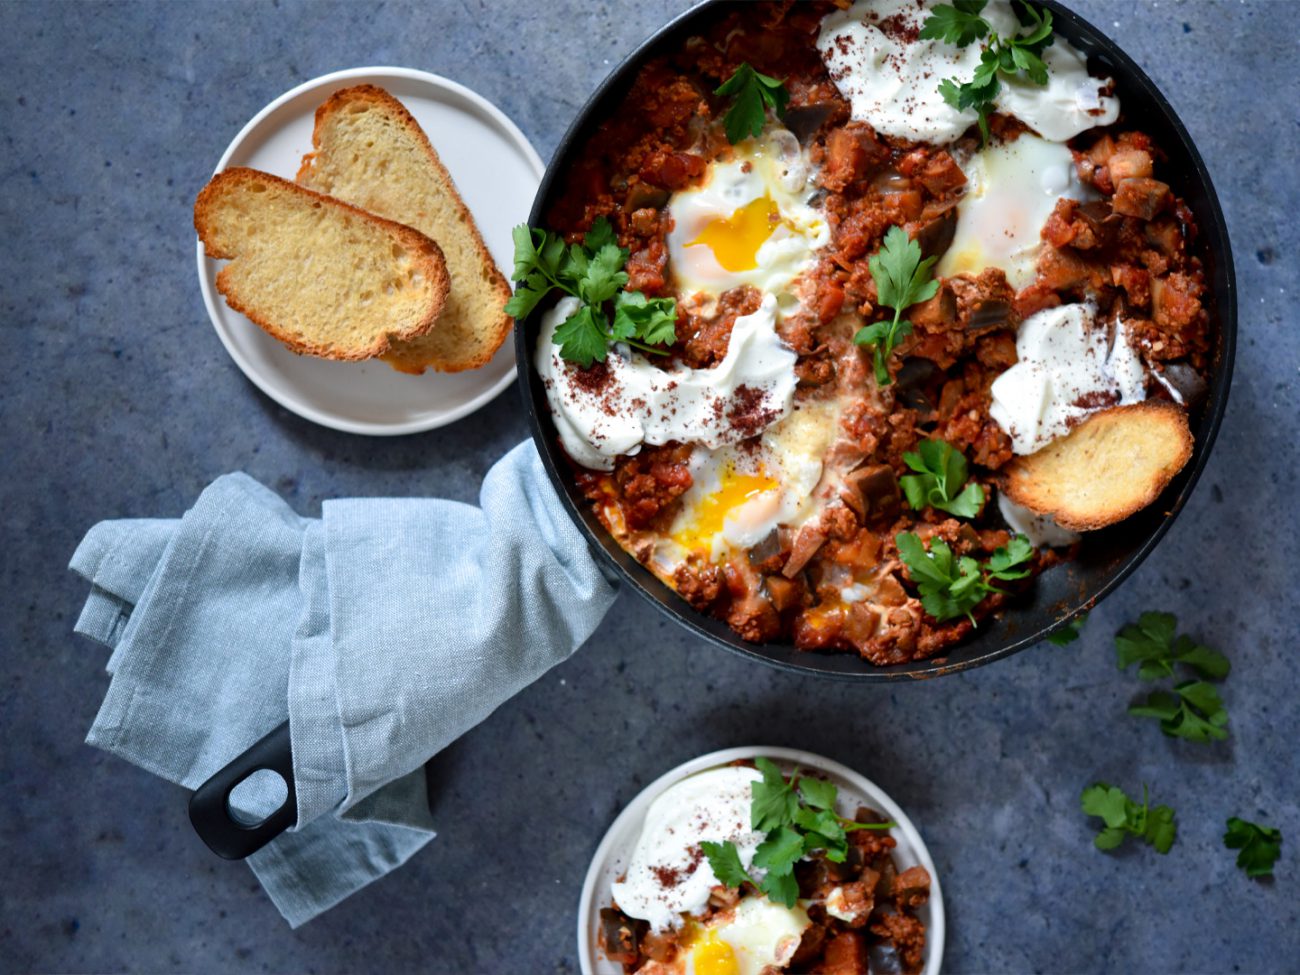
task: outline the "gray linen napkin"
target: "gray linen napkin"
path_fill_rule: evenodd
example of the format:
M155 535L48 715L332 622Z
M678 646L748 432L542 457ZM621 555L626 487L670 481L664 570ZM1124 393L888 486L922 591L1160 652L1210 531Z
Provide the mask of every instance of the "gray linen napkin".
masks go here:
M564 512L532 444L520 444L487 473L478 507L433 499L358 499L327 501L321 519L301 518L274 494L244 474L225 475L209 486L183 518L106 521L90 529L69 566L92 584L75 631L111 647L109 691L86 740L187 788L193 789L289 716L299 824L248 859L252 869L290 925L300 925L401 864L435 835L427 804L423 763L584 642L612 603L616 591L596 566L583 536ZM252 813L269 805L256 791L239 805Z

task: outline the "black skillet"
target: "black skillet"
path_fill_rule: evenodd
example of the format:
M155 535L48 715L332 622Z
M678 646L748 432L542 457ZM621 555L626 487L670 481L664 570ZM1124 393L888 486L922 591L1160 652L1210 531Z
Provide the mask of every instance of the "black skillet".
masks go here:
M1185 504L1206 463L1227 402L1236 339L1236 298L1234 272L1225 223L1208 171L1181 121L1147 75L1112 40L1054 0L1039 0L1053 15L1055 32L1087 54L1094 74L1115 78L1125 122L1150 134L1167 154L1160 173L1196 215L1213 303L1214 363L1206 394L1190 418L1195 444L1191 461L1153 505L1110 529L1089 533L1076 560L1043 573L1025 595L943 657L888 667L874 667L852 654L801 652L789 644L747 644L723 622L697 612L618 546L598 522L576 488L552 425L543 387L531 364L540 321L540 311L518 324L515 335L521 394L536 445L565 508L582 529L605 571L651 602L668 617L713 645L783 670L865 683L936 677L992 662L1039 642L1071 618L1087 610L1121 583L1159 542ZM206 782L192 797L189 810L195 830L214 851L230 859L247 856L292 825L295 808L287 721ZM656 32L602 82L570 126L547 169L528 221L540 227L563 185L559 178L601 121L612 112L629 89L642 64L678 45L735 0L710 0L686 12ZM228 815L228 795L237 784L262 767L280 772L290 787L285 805L260 824L245 827Z

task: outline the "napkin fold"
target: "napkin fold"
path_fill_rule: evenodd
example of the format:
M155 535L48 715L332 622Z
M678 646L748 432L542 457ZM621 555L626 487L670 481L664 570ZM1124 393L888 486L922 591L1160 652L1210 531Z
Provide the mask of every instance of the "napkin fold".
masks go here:
M281 913L295 928L405 861L434 836L423 763L585 642L613 601L616 588L600 572L581 533L564 511L531 442L512 449L484 478L479 507L436 499L351 499L326 501L321 519L299 517L278 496L242 473L215 480L181 519L132 519L101 522L86 535L69 566L92 585L75 631L109 647L110 686L86 741L192 790L288 717L292 740L298 824L249 858L249 864ZM231 798L241 809L264 814L276 804L250 783Z

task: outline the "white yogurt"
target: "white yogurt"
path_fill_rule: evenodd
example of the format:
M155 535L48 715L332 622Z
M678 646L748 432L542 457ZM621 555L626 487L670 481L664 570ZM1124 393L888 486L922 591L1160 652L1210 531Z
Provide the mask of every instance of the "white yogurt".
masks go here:
M660 795L649 807L623 881L611 884L611 893L619 908L628 916L648 921L656 933L681 925L683 914L699 915L706 909L711 889L720 883L698 845L704 841L735 843L742 864L747 870L764 835L751 829L751 784L763 777L755 768L732 766L705 771L682 780Z
M606 376L594 387L581 381L580 370L560 357L560 347L552 342L555 329L579 308L577 299L565 298L544 316L535 353L535 365L546 389L550 411L566 451L578 463L593 470L612 470L616 456L638 453L642 443L659 445L672 441L703 444L713 449L755 436L790 412L797 380L794 371L797 355L780 340L775 331L777 300L768 293L756 313L736 318L724 359L714 368L664 370L621 343L610 348L605 363Z
M1116 321L1113 346L1109 344L1106 326L1096 321L1097 309L1093 304L1081 303L1046 309L1023 320L1017 335L1018 362L1000 375L992 385L990 415L1011 438L1014 454L1031 454L1062 435L1086 415L1106 406L1132 404L1146 399L1146 370L1129 341L1126 326Z
M970 80L980 62L980 40L961 48L946 42L915 37L939 0L857 0L850 9L830 14L822 20L817 46L834 83L851 105L852 118L869 124L879 133L908 140L944 144L957 140L978 118L974 110L959 112L947 104L937 90L941 81L952 77L960 83ZM1119 113L1119 99L1102 93L1111 81L1089 77L1084 56L1059 36L1042 54L1048 69L1047 86L999 76L1001 87L994 103L996 110L1015 116L1049 140L1064 141L1092 127L1114 123ZM1006 0L992 0L981 15L1000 36L1012 36L1019 30L1017 18Z
M1042 546L1061 547L1070 545L1080 540L1081 536L1058 525L1050 515L1041 515L1013 501L999 491L998 498L999 510L1007 524L1013 531L1026 536L1037 548Z

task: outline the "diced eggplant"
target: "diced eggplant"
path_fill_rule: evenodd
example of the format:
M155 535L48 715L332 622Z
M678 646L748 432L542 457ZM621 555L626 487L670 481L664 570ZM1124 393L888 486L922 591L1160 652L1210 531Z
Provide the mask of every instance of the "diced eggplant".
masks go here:
M888 465L868 465L849 472L844 479L846 492L850 497L856 493L859 502L860 513L865 516L875 514L887 514L897 509L901 498L897 478L892 468Z
M643 920L629 918L616 908L601 908L599 913L600 923L598 938L601 949L610 960L620 964L633 965L638 959L640 942L649 925Z

